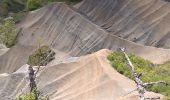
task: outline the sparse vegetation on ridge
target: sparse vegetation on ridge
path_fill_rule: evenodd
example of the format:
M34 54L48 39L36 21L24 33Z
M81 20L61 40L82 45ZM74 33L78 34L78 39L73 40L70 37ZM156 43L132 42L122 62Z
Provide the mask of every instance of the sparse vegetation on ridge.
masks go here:
M52 2L64 2L70 5L73 4L75 4L83 0L0 0L0 17L4 17L8 16L8 15L10 12L15 13L19 13L19 14L24 11L30 11L35 10L48 4Z
M18 34L18 30L16 29L15 22L13 20L9 19L5 20L1 25L0 23L0 42L1 42L7 46L8 47L9 47L13 46L16 42L17 34Z
M28 0L0 0L0 17L5 17L10 13L8 12L16 13L24 10L25 9L25 5L27 1Z
M37 93L34 92L30 92L32 93L27 93L19 96L17 99L18 100L36 100L35 96L36 98L35 94L39 94L36 92Z
M148 82L162 80L166 81L169 85L170 84L170 61L169 61L164 64L158 65L154 64L151 62L135 55L134 54L130 54L128 55L130 59L135 67L137 71L137 72L141 72L142 74L141 78L143 82ZM128 67L127 62L127 61L124 56L123 53L119 52L112 52L108 57L108 58L110 61L112 66L120 73L132 79L133 77L133 75L130 68ZM146 90L151 91L158 93L160 93L166 96L168 97L166 98L170 98L170 87L168 84L167 86L161 84L150 87Z
M37 91L33 91L35 92L28 93L21 95L16 99L18 100L36 100L36 95L40 95L39 94ZM45 97L41 97L37 100L49 100L48 96L43 96Z
M26 9L30 11L35 10L43 6L49 4L47 3L56 2L64 2L70 5L70 4L74 4L79 2L82 0L28 0L26 5Z

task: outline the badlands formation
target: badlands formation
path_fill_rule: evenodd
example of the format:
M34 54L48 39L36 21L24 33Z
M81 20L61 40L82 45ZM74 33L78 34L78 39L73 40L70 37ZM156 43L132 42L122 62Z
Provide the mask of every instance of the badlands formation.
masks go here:
M120 74L113 69L107 59L107 55L112 51L108 50L117 50L121 47L125 47L129 53L131 52L146 59L158 64L162 63L170 59L170 27L170 16L169 12L170 6L169 2L162 0L83 0L83 1L71 7L63 3L53 3L34 11L29 12L26 16L24 20L17 24L17 28L21 30L18 37L16 45L9 49L5 48L0 49L0 100L10 100L23 92L28 91L28 77L27 69L28 65L26 64L28 57L38 46L38 40L44 44L48 45L56 52L55 59L46 66L41 68L39 73L36 79L38 90L41 91L42 95L48 95L51 100L138 100L138 93L127 94L136 88L135 83L131 80ZM145 94L150 97L160 96L162 99L162 95L149 92Z

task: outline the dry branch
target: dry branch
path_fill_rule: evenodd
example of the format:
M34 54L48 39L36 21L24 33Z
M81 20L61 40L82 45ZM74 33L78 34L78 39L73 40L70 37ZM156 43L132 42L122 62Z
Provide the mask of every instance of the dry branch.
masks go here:
M34 92L38 92L36 91L37 87L35 80L35 76L34 78L35 74L32 66L29 66L28 71L29 69L29 76L30 84L29 82L30 88L30 93ZM35 99L38 100L38 95L35 95Z
M123 52L123 53L125 57L128 62L128 64L130 67L132 71L135 83L136 83L137 89L134 90L138 91L140 99L141 100L152 99L150 100L156 99L160 99L160 97L156 98L145 98L145 94L144 96L145 92L145 88L150 86L154 86L153 85L162 83L167 85L168 84L164 81L160 81L154 82L143 83L141 79L140 78L142 75L142 73L140 73L138 74L135 69L135 68L132 63L130 59L126 53L125 50L125 48L120 48L121 52ZM134 92L135 91L131 91L130 93Z

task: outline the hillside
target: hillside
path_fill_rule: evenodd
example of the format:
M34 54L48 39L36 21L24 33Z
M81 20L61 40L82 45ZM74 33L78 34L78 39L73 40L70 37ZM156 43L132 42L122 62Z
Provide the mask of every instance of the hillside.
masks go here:
M137 43L149 46L153 46L161 48L170 48L170 28L169 30L170 22L170 13L169 15L170 4L168 1L164 0L104 0L106 1L98 0L85 0L79 5L77 5L77 7L81 13L85 15L92 21L106 30L109 34L113 34L117 36L134 42Z
M129 52L132 52L144 58L152 61L156 63L162 63L168 59L170 58L169 50L168 49L164 49L146 46L140 45L118 37L114 35L111 35L104 30L99 27L88 20L71 8L63 3L56 3L49 5L38 10L30 12L22 22L18 24L18 28L22 29L22 30L19 34L16 46L12 47L7 54L10 56L0 57L0 63L3 67L8 69L11 68L15 71L14 69L16 69L20 67L24 63L26 63L26 59L28 59L28 55L31 53L31 49L27 49L30 48L36 48L38 44L39 39L41 40L43 44L47 44L57 51L61 51L67 55L74 56L79 56L94 52L104 48L110 49L114 49L115 50L121 47L125 47ZM6 70L7 72L11 72L11 70ZM13 54L15 53L12 52L19 52L14 55ZM21 48L23 49L18 49ZM23 57L18 57L21 56ZM13 64L8 64L11 63Z
M124 97L123 96L134 89L135 89L135 85L134 82L120 74L113 69L108 62L107 57L107 56L109 52L108 50L102 50L98 52L90 55L89 55L78 58L68 58L64 60L59 62L55 62L56 64L42 68L41 72L38 74L37 81L38 89L41 91L42 95L48 95L50 96L50 100L92 100L90 99L97 100L112 100L112 99L116 100L120 99L127 100L127 99L132 100L131 98L138 98L138 97L137 93ZM21 91L28 91L28 81L27 76L24 70L25 69L27 69L27 65L23 65L19 70L14 73L10 75L5 76L1 75L0 78L0 91L1 89L0 95L0 99L3 100L7 100L7 98L13 98L17 95L21 93ZM152 93L148 93L148 95L152 97L157 96L163 96L156 94Z
M111 65L107 57L110 53L110 50L118 51L121 47L125 47L128 53L132 53L156 64L162 64L170 59L169 28L169 11L170 3L162 0L85 0L73 6L71 5L77 2L68 3L73 0L63 0L68 4L61 2L54 2L52 3L46 2L31 11L26 11L19 22L16 23L16 26L19 31L17 37L17 41L15 45L10 48L0 48L0 100L7 100L18 96L22 93L28 92L28 65L26 64L30 55L41 45L48 45L55 53L55 59L45 66L42 66L38 74L36 82L39 90L44 95L48 95L51 100L126 100L139 100L137 92L127 95L129 92L135 89L135 83L130 79L117 72ZM154 97L160 96L162 100L163 95L150 92L146 92L147 96Z

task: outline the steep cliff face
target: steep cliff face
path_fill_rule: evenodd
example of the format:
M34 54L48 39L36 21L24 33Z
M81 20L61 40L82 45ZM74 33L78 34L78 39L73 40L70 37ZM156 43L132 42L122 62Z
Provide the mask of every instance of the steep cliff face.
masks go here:
M165 48L170 48L170 19L169 8L170 10L170 3L164 0L84 0L84 2L76 6L79 10L82 13L87 16L92 21L106 30L109 34L113 34L128 40L145 45L158 47Z

